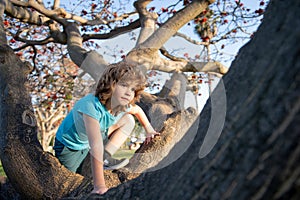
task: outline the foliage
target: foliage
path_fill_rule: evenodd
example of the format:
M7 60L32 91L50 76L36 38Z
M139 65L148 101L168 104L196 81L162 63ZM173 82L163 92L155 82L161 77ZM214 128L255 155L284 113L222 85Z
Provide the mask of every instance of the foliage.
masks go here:
M2 166L1 159L0 161L0 176L6 176L6 175Z
M207 53L207 58L208 60L215 56L219 60L227 58L223 55L222 51L227 45L231 45L235 43L242 42L252 37L254 33L256 28L260 23L266 4L267 6L268 1L260 0L259 5L259 9L254 10L244 4L242 0L234 0L236 1L228 0L218 0L215 4L211 5L208 9L204 11L197 16L194 21L195 27L195 32L201 39L205 43L204 47L208 49L210 45L215 47L214 51ZM226 59L232 59L231 57Z

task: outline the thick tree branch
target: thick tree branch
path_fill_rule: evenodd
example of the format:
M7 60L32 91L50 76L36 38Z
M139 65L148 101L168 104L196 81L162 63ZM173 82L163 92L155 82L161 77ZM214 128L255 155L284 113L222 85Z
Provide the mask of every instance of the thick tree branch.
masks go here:
M78 22L82 24L83 25L92 25L107 24L107 21L101 19L93 20L88 20L79 16L74 15L67 12L64 9L60 8L59 8L55 10L50 10L46 9L43 5L40 4L35 1L22 2L14 0L11 0L12 3L19 6L26 7L31 7L33 8L42 14L60 23L61 24L66 25L68 19L69 20L73 20Z
M165 51L162 51L170 58L174 60L167 60L162 58L158 55L158 51L169 38L173 36L182 26L195 17L201 12L206 9L211 1L197 0L199 1L194 1L189 5L177 13L151 35L143 38L144 42L138 45L135 49L128 53L126 58L127 62L134 63L142 66L147 69L154 69L166 72L179 71L194 71L192 72L206 70L204 71L214 70L210 71L218 74L224 74L227 72L227 68L223 66L218 63L210 63L204 64L194 63L192 64L185 60L172 57ZM147 16L148 12L145 11L145 6L150 1L138 1L136 4L141 18L145 18ZM153 32L154 28L149 28L148 33ZM140 26L148 26L141 21L142 25Z
M160 48L164 45L166 41L170 39L178 30L192 19L196 17L197 15L208 7L209 4L210 3L204 0L196 0L198 1L194 1L190 4L177 13L170 19L157 30L152 35L152 36L148 38L145 42L141 44L139 48L149 48L158 50Z
M64 27L64 29L67 35L67 48L70 56L73 62L79 66L81 66L82 63L86 56L87 52L82 46L83 39L82 38L79 30L76 24L72 22L68 22Z
M12 1L5 0L6 4L5 11L6 14L12 17L20 20L24 22L27 22L31 24L41 25L48 21L49 19L50 18L41 15L37 12L31 12L28 10L21 7L15 6L12 2Z
M60 2L60 0L54 0L53 5L53 9L55 9L59 8Z
M218 62L195 62L191 63L186 60L175 61L171 60L167 60L162 58L152 49L135 49L130 52L126 58L127 62L136 64L142 66L148 70L152 69L167 72L179 71L184 72L213 72L217 74L218 74L218 76L224 75L228 70L228 68Z
M96 81L98 80L104 69L108 64L106 62L100 54L95 51L87 52L82 46L82 40L83 40L81 36L78 28L75 23L70 22L66 27L65 25L65 31L67 35L67 48L70 56L73 62L86 72L91 75L92 78Z
M137 41L137 45L143 42L151 36L155 30L156 22L158 15L155 13L148 12L146 6L152 1L150 0L139 0L135 2L134 5L138 12L141 25L141 29L138 40Z

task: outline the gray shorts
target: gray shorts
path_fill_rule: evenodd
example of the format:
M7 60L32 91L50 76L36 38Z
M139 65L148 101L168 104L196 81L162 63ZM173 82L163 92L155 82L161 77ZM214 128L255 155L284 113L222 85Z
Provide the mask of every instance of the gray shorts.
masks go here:
M82 167L83 162L87 155L88 155L89 149L78 150L74 150L67 147L59 141L56 138L55 140L55 146L54 144L55 155L59 160L62 165L63 165L71 171L78 173L81 173Z

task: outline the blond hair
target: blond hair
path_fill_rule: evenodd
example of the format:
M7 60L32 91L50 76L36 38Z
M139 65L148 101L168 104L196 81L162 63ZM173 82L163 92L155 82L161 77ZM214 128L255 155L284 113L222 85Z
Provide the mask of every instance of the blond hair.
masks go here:
M133 100L129 103L133 105L135 102L139 100L141 92L143 91L146 85L146 78L144 74L136 67L132 66L125 62L118 62L120 63L111 64L107 67L103 74L98 82L97 89L96 87L95 95L103 105L107 105L106 104L111 97L112 95L112 89L113 85L119 83L120 81L123 82L130 82L134 84L135 88L135 94Z

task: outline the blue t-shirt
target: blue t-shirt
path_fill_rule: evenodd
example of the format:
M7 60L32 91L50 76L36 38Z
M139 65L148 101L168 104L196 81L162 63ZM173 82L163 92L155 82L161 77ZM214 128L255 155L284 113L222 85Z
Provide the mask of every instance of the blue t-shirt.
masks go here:
M89 94L76 102L73 108L62 122L56 134L56 139L69 148L76 150L80 150L85 149L89 147L88 139L84 124L83 117L83 113L99 121L100 126L100 130L102 135L103 141L107 136L107 132L108 128L118 121L124 114L126 112L122 112L115 116L111 115L108 111L105 106L103 106L97 97L96 98L93 94Z

